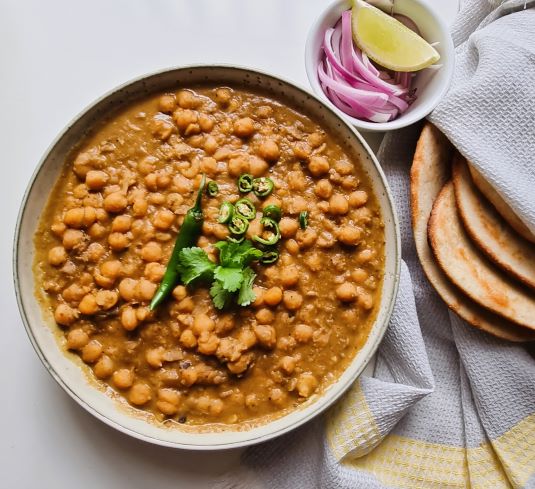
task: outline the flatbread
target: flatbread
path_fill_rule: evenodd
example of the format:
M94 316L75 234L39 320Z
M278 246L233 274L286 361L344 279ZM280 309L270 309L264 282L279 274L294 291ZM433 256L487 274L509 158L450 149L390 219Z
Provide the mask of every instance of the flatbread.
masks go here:
M471 164L469 166L470 172L474 183L479 190L492 204L498 212L513 229L524 238L533 243L535 243L535 236L527 227L498 193Z
M460 292L448 279L436 263L433 256L427 240L427 227L433 204L439 192L448 179L451 157L453 148L445 136L428 122L423 129L417 145L411 172L411 190L410 188L413 231L417 252L423 269L429 281L447 305L468 323L477 328L502 339L517 342L523 342L535 339L535 334L529 330L521 327L494 314L477 304Z
M433 252L439 266L453 283L474 301L494 312L522 326L535 330L535 293L512 279L487 260L472 242L464 230L457 209L453 184L450 180L443 188L434 203L428 227L428 235Z
M453 162L453 180L457 207L464 227L471 239L486 256L494 263L511 275L527 285L535 288L535 245L524 239L510 227L492 205L477 189L473 183L466 160L458 153Z

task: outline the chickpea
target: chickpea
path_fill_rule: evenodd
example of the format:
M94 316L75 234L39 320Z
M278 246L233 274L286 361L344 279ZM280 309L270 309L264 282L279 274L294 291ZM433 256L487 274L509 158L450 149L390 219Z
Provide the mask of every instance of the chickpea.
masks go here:
M264 294L264 302L269 306L275 306L279 304L281 302L283 295L282 289L279 287L275 286L268 289Z
M278 388L272 388L269 392L269 400L274 404L277 406L281 407L285 404L287 399L287 395L282 389Z
M195 335L199 336L203 332L209 332L214 331L215 327L215 322L210 317L205 314L200 313L195 316L193 324L192 329Z
M78 327L77 329L70 330L67 336L67 348L73 350L79 350L83 348L89 341L89 337L87 333Z
M307 160L309 157L311 153L311 148L309 144L305 142L297 142L293 147L293 152L295 157L301 160Z
M332 189L333 191L332 185L329 180L325 179L322 179L317 182L315 186L314 191L317 196L321 198L326 199L330 198L332 194Z
M212 131L213 128L215 123L214 118L208 115L204 114L200 114L199 119L199 125L203 133L204 132L208 132Z
M213 136L209 135L205 138L204 145L204 149L205 153L211 155L215 153L218 147L217 139Z
M148 349L145 353L145 360L151 367L155 368L159 368L162 366L163 356L164 351L163 347L154 348Z
M157 286L156 284L142 277L137 283L135 290L135 297L142 301L150 301L156 292Z
M106 277L116 279L121 273L122 266L120 261L116 260L112 260L101 263L100 267L100 273Z
M77 283L73 283L64 289L62 293L62 297L68 302L79 302L87 292L86 288L81 286Z
M259 177L265 174L269 168L268 163L264 160L256 156L251 156L249 159L249 172L255 177Z
M193 92L189 90L182 90L178 93L176 98L179 106L186 109L191 109L199 107L202 103L202 100Z
M55 266L59 266L64 264L68 260L68 256L64 247L62 246L57 246L50 249L48 253L48 261L51 265Z
M348 225L344 225L338 230L338 234L337 236L339 241L346 245L354 246L360 243L361 237L361 232L360 228L354 226Z
M362 190L358 190L353 192L349 195L349 204L351 207L355 207L357 208L363 206L368 200L368 194L364 191Z
M329 209L331 214L338 215L346 215L349 210L349 205L347 200L344 195L340 194L333 194L329 201Z
M91 294L86 294L82 299L78 306L78 310L85 315L92 315L98 312L99 308L95 297Z
M288 375L290 375L294 372L296 365L296 361L295 357L289 356L285 356L281 358L279 362L279 366L281 370Z
M269 325L259 324L253 325L253 330L258 340L259 344L267 348L273 348L276 344L276 332L273 326Z
M121 315L121 323L124 329L128 331L132 331L138 326L139 322L134 308L127 306L122 310Z
M306 182L305 175L300 171L292 171L288 173L287 178L288 186L290 190L300 191L304 190L306 186Z
M265 308L262 308L256 312L255 316L259 323L264 324L270 324L274 321L275 317L273 312L269 309Z
M368 274L364 269L360 268L356 268L351 274L351 278L357 283L361 283L365 281L368 277Z
M200 335L197 342L198 344L198 349L199 353L207 355L213 355L216 351L219 345L220 339L213 333L208 332L204 330Z
M102 355L101 357L94 366L93 369L95 376L100 379L105 379L111 376L113 372L114 367L114 363L110 357L106 355Z
M85 183L87 187L91 190L99 190L103 188L109 180L109 176L103 171L95 170L91 170L86 173Z
M173 389L166 388L158 389L158 400L156 404L157 408L164 414L170 416L175 415L178 411L181 399L181 394L177 391Z
M142 248L141 252L141 256L144 261L149 262L156 262L162 259L162 249L160 245L154 241L150 241Z
M128 236L123 233L112 232L108 237L108 243L113 251L121 251L129 247L130 243Z
M128 204L126 196L120 192L113 192L106 196L103 204L104 208L107 212L116 213L122 212L126 208Z
M114 218L111 229L114 232L118 232L125 233L129 231L132 225L132 217L125 215L121 215Z
M180 336L179 341L182 346L186 348L194 348L197 344L197 340L191 329L187 329L182 332Z
M73 228L81 228L83 225L84 209L80 207L76 208L70 209L65 212L63 218L63 222L67 225Z
M145 198L139 197L134 200L134 201L132 205L132 211L134 216L137 217L142 217L146 215L148 208L148 203Z
M73 229L67 229L63 235L63 241L62 239L63 247L67 250L71 250L81 246L80 245L84 242L84 234L82 231Z
M144 181L145 185L150 191L154 192L156 191L158 187L157 180L158 175L154 172L152 172L145 176Z
M285 246L286 250L292 255L294 255L294 256L298 254L300 250L298 243L293 239L290 239L286 241Z
M341 183L341 187L345 190L353 190L357 188L359 184L359 180L353 175L350 175L343 178Z
M361 308L365 310L369 310L372 309L373 305L373 298L371 294L365 291L361 288L359 288L358 292L357 305L361 307Z
M308 142L313 148L317 148L318 147L323 143L324 139L324 134L317 132L313 132L315 133L311 133L308 137Z
M82 360L87 363L94 363L99 359L103 352L103 348L100 342L96 340L90 340L82 349Z
M167 113L171 113L175 110L176 106L176 98L174 94L170 93L171 94L165 94L160 97L159 102L159 110L162 112Z
M357 254L356 259L357 263L362 264L369 262L375 255L374 251L370 249L363 249Z
M253 410L257 408L260 404L260 400L256 394L253 393L248 395L245 398L245 403L246 407Z
M280 151L279 147L276 142L272 139L267 138L263 140L258 147L257 152L260 157L268 161L272 162L278 160L280 156Z
M316 389L318 385L318 381L314 375L308 372L306 372L299 375L297 379L296 387L298 392L300 396L305 398L310 397Z
M228 174L234 177L238 177L244 173L250 173L250 161L247 157L243 156L236 156L238 157L231 158L228 163Z
M330 166L328 160L323 156L313 155L315 156L310 157L308 168L310 172L313 176L318 177L326 174L330 171Z
M343 302L351 302L357 299L358 294L357 287L353 284L349 282L344 282L337 287L335 292L338 299Z
M91 238L98 239L102 238L106 233L106 228L102 225L98 223L94 223L88 230L88 233Z
M163 209L158 211L155 216L153 222L154 226L158 229L165 230L169 229L172 225L175 219L175 214L171 211L167 209Z
M212 399L210 400L209 409L209 414L213 416L217 416L217 415L221 414L222 411L224 406L223 405L223 401L220 399Z
M131 388L129 394L129 399L130 403L139 406L143 405L149 402L152 398L152 393L151 389L148 384L142 383L135 383Z
M192 110L186 109L187 110L182 109L178 109L173 112L173 117L177 126L180 130L185 131L191 124L196 124L198 120L198 116L197 112Z
M136 288L138 282L131 278L124 278L119 284L119 292L121 296L125 301L129 301L133 300L135 296Z
M298 229L299 225L297 220L287 217L283 217L279 223L279 227L282 238L289 238L293 237L296 233Z
M51 230L55 235L59 237L63 237L63 235L67 227L63 222L57 222L53 224L52 223Z
M165 266L159 263L151 262L146 265L144 270L144 274L147 279L155 283L159 283L163 277L165 273Z
M221 105L225 106L226 105L230 102L232 93L231 89L227 88L218 88L215 93L215 98L217 102Z
M115 371L112 376L112 380L115 386L119 389L126 389L131 387L133 383L134 379L134 373L128 369L124 368Z
M222 224L217 223L213 225L212 230L212 234L219 240L225 240L229 235L229 231L227 226Z
M313 328L306 324L297 324L294 328L292 335L296 340L297 342L301 343L305 343L309 342L312 338L313 332Z
M104 248L100 243L94 242L93 241L88 247L85 254L88 261L94 263L99 261L105 253L105 249Z
M233 127L233 131L235 135L242 138L246 138L252 136L255 130L254 126L254 122L250 117L245 117L235 121Z
M186 287L182 285L177 285L173 290L172 294L175 299L175 300L180 301L186 297L187 295L187 291Z
M354 169L353 165L347 160L343 159L336 162L334 165L336 172L343 176L349 175L353 173Z
M296 236L296 240L300 247L301 248L308 248L312 246L316 241L318 237L317 232L313 228L309 226L304 230L298 229Z
M300 308L303 302L302 296L298 292L292 291L284 291L283 296L283 302L287 309L292 310L296 310Z
M282 269L280 275L281 284L286 288L293 287L298 283L299 279L299 270L294 266L287 266Z
M212 157L203 157L201 160L200 164L202 172L208 174L206 175L212 176L216 175L218 171L218 162Z
M119 299L119 295L116 291L104 290L99 290L96 294L95 299L98 306L104 310L108 310L115 306Z
M177 310L180 312L187 313L191 313L193 310L195 305L193 299L190 297L186 297L177 304Z

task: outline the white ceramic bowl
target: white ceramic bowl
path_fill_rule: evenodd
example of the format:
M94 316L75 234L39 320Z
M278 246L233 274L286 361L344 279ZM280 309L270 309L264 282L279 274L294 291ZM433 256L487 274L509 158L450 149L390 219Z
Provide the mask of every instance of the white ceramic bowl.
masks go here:
M323 91L318 78L317 69L322 57L322 47L325 30L334 26L341 17L343 11L349 9L351 4L350 0L336 0L321 14L309 31L305 49L305 67L310 84L315 93L330 107L360 130L369 131L386 131L402 128L414 123L426 117L437 105L449 88L453 74L455 54L453 43L447 26L444 21L425 0L395 0L395 13L403 14L411 18L418 26L424 39L431 43L438 42L436 48L441 57L439 63L443 66L439 69L424 69L417 74L412 86L417 88L417 99L405 112L392 121L384 123L377 123L359 120L346 114L332 104Z
M297 427L323 411L344 393L363 370L377 348L385 331L393 306L398 287L400 260L400 241L398 225L390 193L383 173L375 157L360 135L314 96L290 83L270 75L242 68L226 66L197 66L172 69L144 76L112 90L94 103L72 121L50 146L38 166L30 182L23 200L16 228L13 263L15 286L20 312L29 337L42 362L53 377L71 397L85 409L107 424L136 438L166 446L193 449L217 449L243 446L267 440ZM58 340L58 329L50 313L43 311L35 296L36 286L32 269L35 254L33 239L41 213L47 201L50 190L60 174L70 150L100 121L113 111L145 95L194 86L203 83L241 87L260 90L279 101L290 103L309 114L345 141L349 150L358 158L369 175L380 204L385 225L386 264L380 309L367 342L340 378L320 395L313 397L301 408L266 424L243 431L231 426L227 430L216 433L197 433L182 427L170 428L134 415L122 403L106 394L90 380L77 356L66 353Z

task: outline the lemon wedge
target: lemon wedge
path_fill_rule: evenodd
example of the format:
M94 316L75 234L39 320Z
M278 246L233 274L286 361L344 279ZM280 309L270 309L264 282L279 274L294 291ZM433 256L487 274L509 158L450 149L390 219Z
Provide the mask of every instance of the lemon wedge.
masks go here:
M352 30L353 38L358 47L367 54L367 56L380 65L393 71L408 72L417 71L436 63L440 58L438 52L425 40L396 19L362 0L354 0L352 12Z

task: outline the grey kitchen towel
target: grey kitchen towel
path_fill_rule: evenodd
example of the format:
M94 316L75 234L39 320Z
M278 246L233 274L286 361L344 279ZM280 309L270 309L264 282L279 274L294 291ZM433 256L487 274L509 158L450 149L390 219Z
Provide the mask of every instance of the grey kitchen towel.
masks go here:
M429 284L419 263L412 236L409 200L409 170L421 125L386 134L378 155L394 195L401 225L403 262L399 295L387 333L378 353L374 377L362 376L342 399L324 416L283 437L248 449L244 454L240 470L227 474L214 485L218 488L409 488L535 488L535 362L523 347L498 340L467 325L446 307ZM452 31L456 47L457 63L452 88L430 118L495 187L531 229L535 231L535 9L515 11L519 1L465 0Z

